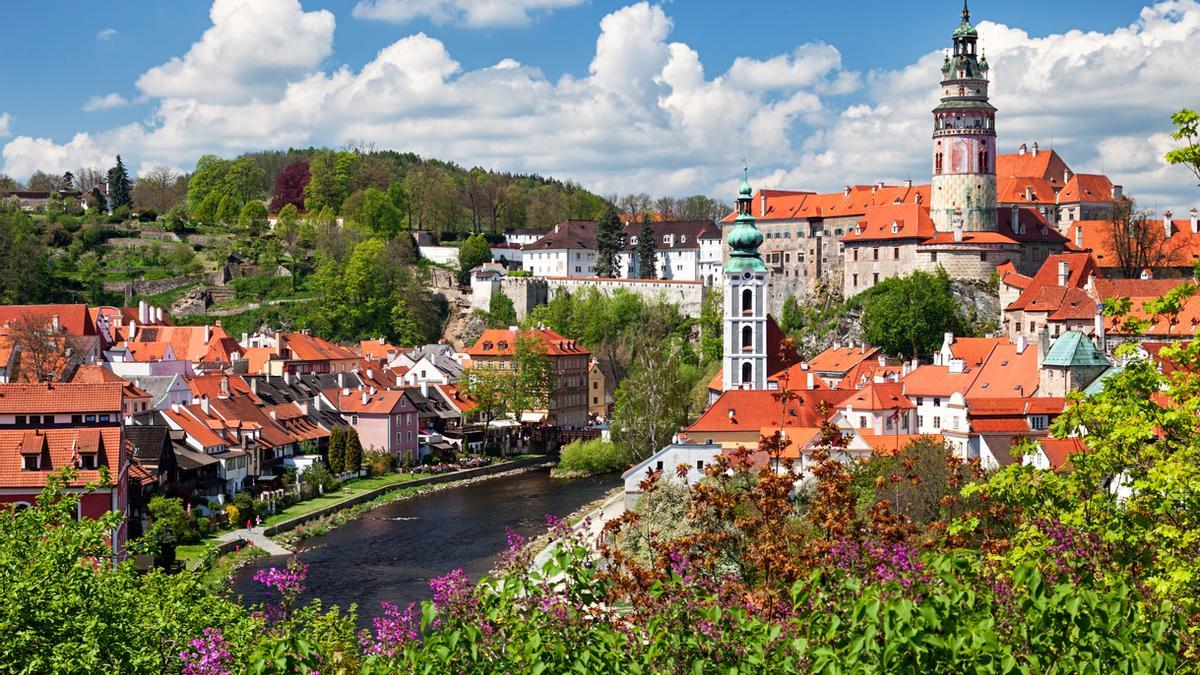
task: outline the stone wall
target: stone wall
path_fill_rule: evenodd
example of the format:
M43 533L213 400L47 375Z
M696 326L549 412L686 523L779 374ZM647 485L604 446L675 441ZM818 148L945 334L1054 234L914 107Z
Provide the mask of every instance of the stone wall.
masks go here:
M525 277L502 277L499 283L499 291L508 297L513 303L518 321L523 320L535 307L548 303L550 296L549 285L545 279Z
M104 290L113 293L127 293L131 295L155 295L191 285L210 282L212 275L206 274L195 274L152 280L126 281L107 281L103 283Z
M699 281L675 281L562 277L546 277L545 281L548 287L550 300L561 292L575 293L586 288L592 288L610 296L620 288L653 302L660 299L668 303L678 305L684 316L699 316L704 298L708 289Z

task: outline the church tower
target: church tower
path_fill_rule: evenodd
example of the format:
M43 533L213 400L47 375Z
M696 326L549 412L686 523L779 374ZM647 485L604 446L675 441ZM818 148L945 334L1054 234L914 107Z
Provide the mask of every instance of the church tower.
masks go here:
M953 53L946 56L942 69L942 102L933 111L934 118L931 217L938 231L951 232L959 222L965 231L993 231L997 229L995 160L996 156L995 108L988 101L988 66L986 58L977 56L978 33L970 21L969 8L964 0L961 23L953 33Z
M763 236L756 226L752 210L752 190L747 178L742 185L737 202L738 213L728 237L730 253L724 268L723 390L740 389L766 390L767 386L767 269L759 253L759 247L763 241Z

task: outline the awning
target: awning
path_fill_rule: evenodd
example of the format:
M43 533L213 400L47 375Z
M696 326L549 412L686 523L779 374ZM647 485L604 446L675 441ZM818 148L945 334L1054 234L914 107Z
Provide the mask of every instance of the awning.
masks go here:
M547 413L543 412L527 412L521 414L521 423L541 423L545 421L547 417Z

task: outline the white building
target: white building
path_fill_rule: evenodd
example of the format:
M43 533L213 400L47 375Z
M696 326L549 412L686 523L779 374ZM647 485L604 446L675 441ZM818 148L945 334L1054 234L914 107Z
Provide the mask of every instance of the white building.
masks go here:
M642 494L641 485L653 470L659 472L662 480L676 482L683 480L689 485L697 484L705 475L705 469L719 457L722 451L722 446L715 444L673 444L665 447L645 460L626 471L622 476L625 487L625 510L632 510ZM688 469L684 480L679 477L677 470L680 465L686 465Z

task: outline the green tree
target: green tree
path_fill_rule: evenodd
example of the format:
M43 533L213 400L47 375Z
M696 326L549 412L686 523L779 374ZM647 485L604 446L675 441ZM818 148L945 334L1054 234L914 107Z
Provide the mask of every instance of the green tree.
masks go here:
M719 289L712 289L704 297L701 308L700 322L700 352L702 364L720 363L723 357L723 334L722 334L724 315L722 303L723 297Z
M518 419L524 413L548 409L556 382L553 365L548 355L548 347L540 337L532 332L521 331L514 340L512 364L515 373L509 398L508 406Z
M490 438L492 422L510 413L510 395L514 375L512 371L477 366L465 369L459 383L462 394L477 405L472 414L483 424L486 446Z
M416 347L427 343L426 332L422 327L416 313L410 306L408 298L402 295L397 298L392 310L391 323L396 344Z
M372 186L363 192L363 201L361 215L361 223L372 232L387 238L396 237L402 230L404 225L402 213L393 203L388 194Z
M1184 109L1172 115L1172 122L1176 128L1171 138L1183 141L1185 146L1170 150L1166 155L1166 159L1170 164L1185 166L1200 180L1200 113L1190 109Z
M647 279L654 279L658 278L657 269L656 241L648 214L643 214L639 231L636 252L638 257L639 273L640 278Z
M625 239L616 209L610 205L598 223L596 231L596 256L595 273L597 277L614 278L620 276L619 261L619 256L625 245Z
M165 226L167 230L176 234L181 234L187 231L190 218L185 203L181 202L171 207L165 215L164 220Z
M511 299L503 293L497 293L490 298L489 309L487 317L487 323L489 328L506 328L517 324L517 317L515 308Z
M316 212L329 207L334 213L338 212L345 196L339 185L336 158L333 152L328 150L321 150L310 161L310 179L305 188L305 206L308 211Z
M265 180L264 170L255 163L253 156L243 156L228 164L222 183L222 189L224 193L232 198L236 204L243 204L252 200L258 200L263 196Z
M128 173L123 163L121 156L116 155L116 165L108 171L108 197L113 210L123 207L132 208L133 204L132 193L132 184Z
M335 425L331 431L327 453L327 461L330 471L334 474L340 474L345 472L346 447L346 431L341 425Z
M459 250L459 264L458 279L460 284L469 284L471 271L478 266L491 261L492 257L490 247L486 239L481 235L472 235L463 242Z
M363 448L357 430L350 428L346 440L345 465L345 470L349 472L357 472L362 469L363 453Z
M87 251L79 257L76 266L79 279L89 299L89 303L96 305L103 304L103 263L99 255L93 251Z
M614 441L630 450L635 461L641 461L669 443L674 435L687 423L691 412L691 391L699 377L697 370L684 364L682 352L673 341L658 344L643 342L637 351L631 375L622 381L615 393L615 405L611 423Z
M289 258L292 275L290 280L294 291L300 272L299 259L302 252L302 235L298 212L294 204L288 203L279 211L275 228L275 235Z
M889 278L860 295L863 307L862 323L864 339L890 355L915 357L933 352L941 343L946 332L965 334L966 328L958 302L952 291L949 278L945 271L940 269L934 274L916 271L907 276Z
M252 238L260 237L267 227L268 215L265 204L259 200L255 199L248 202L242 207L237 219L237 225L239 230ZM223 197L221 208L225 207Z
M229 227L235 226L239 217L240 206L233 196L226 194L221 197L214 215L215 223L220 226Z
M208 222L200 218L200 212L202 203L214 194L220 195L224 187L225 176L228 170L229 162L215 155L207 154L199 158L188 182L187 196L189 207L196 216L197 220L208 225ZM218 195L216 203L220 203ZM213 212L215 215L215 203Z

